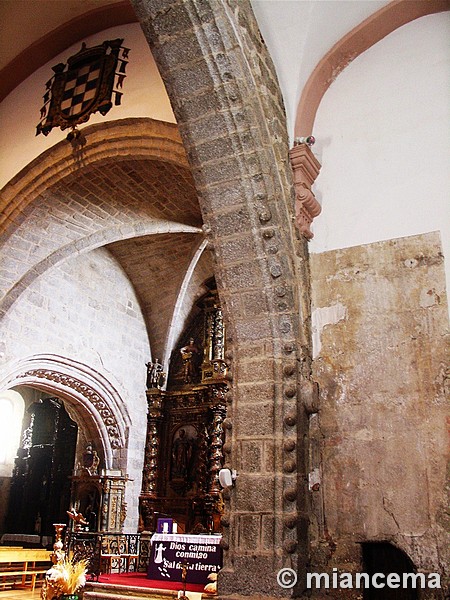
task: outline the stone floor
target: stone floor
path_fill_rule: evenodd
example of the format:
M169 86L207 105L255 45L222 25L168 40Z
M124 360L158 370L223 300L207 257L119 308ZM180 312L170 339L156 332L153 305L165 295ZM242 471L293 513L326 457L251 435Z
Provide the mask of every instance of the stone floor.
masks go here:
M36 586L35 590L33 591L25 589L7 589L0 591L0 600L40 600L41 586ZM149 590L145 595L133 596L134 600L140 599L151 600L172 600L177 597L177 592L166 590L156 594L153 589L153 593ZM202 594L191 592L186 592L186 596L191 600L198 600L202 598ZM90 591L86 591L88 592L82 595L88 598L101 598L101 594ZM125 597L130 597L130 592L128 591L125 596L115 595L116 600L121 600Z
M1 600L40 600L41 587L36 587L34 591L29 590L25 589L7 589L0 591L0 596Z

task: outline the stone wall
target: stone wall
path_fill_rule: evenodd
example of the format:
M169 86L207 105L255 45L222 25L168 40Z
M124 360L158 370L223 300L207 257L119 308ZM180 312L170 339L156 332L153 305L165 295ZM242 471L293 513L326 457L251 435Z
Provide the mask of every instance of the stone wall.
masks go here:
M320 411L311 417L311 470L317 468L321 476L320 488L313 492L312 562L330 573L332 566L347 571L361 570L360 541L388 541L405 551L419 570L437 572L448 578L449 554L448 519L444 515L448 502L445 495L448 438L448 407L446 403L448 311L443 261L439 234L431 233L323 253L311 257L313 328L316 354L312 370L320 389Z
M145 325L135 292L119 266L105 249L99 249L74 257L51 269L34 281L14 304L2 322L5 364L4 371L8 372L8 365L19 359L42 353L64 356L90 366L104 376L118 392L124 403L119 409L130 417L129 446L120 451L115 468L125 468L133 481L129 483L127 491L128 515L127 529L135 529L137 525L137 498L140 490L145 434L141 425L146 418L145 379L145 361L150 353Z

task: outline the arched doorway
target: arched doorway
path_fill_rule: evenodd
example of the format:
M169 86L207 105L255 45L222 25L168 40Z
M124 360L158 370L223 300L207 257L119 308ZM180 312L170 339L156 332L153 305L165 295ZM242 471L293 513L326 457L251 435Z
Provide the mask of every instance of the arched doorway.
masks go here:
M391 573L396 573L400 575L400 582L403 573L414 573L416 570L410 558L401 550L389 543L385 542L367 542L362 544L363 571L369 574L370 580L375 573L387 575ZM364 589L363 596L364 600L416 600L419 598L417 589L411 587L403 588L401 583L397 588L391 588L385 585L383 588L378 589L373 586Z
M129 422L129 417L120 396L107 380L85 365L54 355L35 355L17 362L6 375L2 383L6 389L12 389L23 398L25 413L21 441L15 445L14 452L18 449L13 472L9 516L6 506L0 515L3 532L9 535L24 534L53 539L55 522L70 524L66 511L74 507L88 518L90 530L121 531L126 517L126 468L127 462L125 432ZM11 478L12 464L7 479Z

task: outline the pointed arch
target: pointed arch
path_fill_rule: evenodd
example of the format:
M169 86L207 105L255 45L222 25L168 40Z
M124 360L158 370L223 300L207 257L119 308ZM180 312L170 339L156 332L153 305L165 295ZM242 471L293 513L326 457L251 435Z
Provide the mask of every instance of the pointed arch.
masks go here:
M64 140L44 152L13 178L0 192L0 234L5 235L16 222L20 222L21 214L28 205L42 192L61 181L71 174L76 173L79 169L103 160L125 158L131 156L136 160L143 159L158 159L187 169L189 166L181 139L176 125L148 118L129 118L88 126L82 130L87 142L81 153L74 153L70 143Z
M297 111L294 130L294 137L308 136L312 134L316 113L324 95L337 76L356 58L385 37L400 27L414 20L426 15L450 10L449 0L428 0L424 2L420 0L395 0L386 6L374 13L353 29L334 45L319 62L310 76L303 89Z

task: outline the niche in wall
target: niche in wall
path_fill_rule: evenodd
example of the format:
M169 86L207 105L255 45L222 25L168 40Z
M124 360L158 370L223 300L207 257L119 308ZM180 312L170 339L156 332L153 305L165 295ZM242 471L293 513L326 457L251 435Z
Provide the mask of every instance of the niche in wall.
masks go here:
M381 573L385 575L392 573L396 573L400 575L400 582L403 573L412 573L416 572L414 565L408 556L401 550L389 543L385 542L367 542L362 544L363 571L369 574L370 578L376 573ZM417 589L403 589L401 586L397 588L390 588L386 586L382 588L378 589L372 586L364 590L363 595L363 600L417 600L418 596Z

